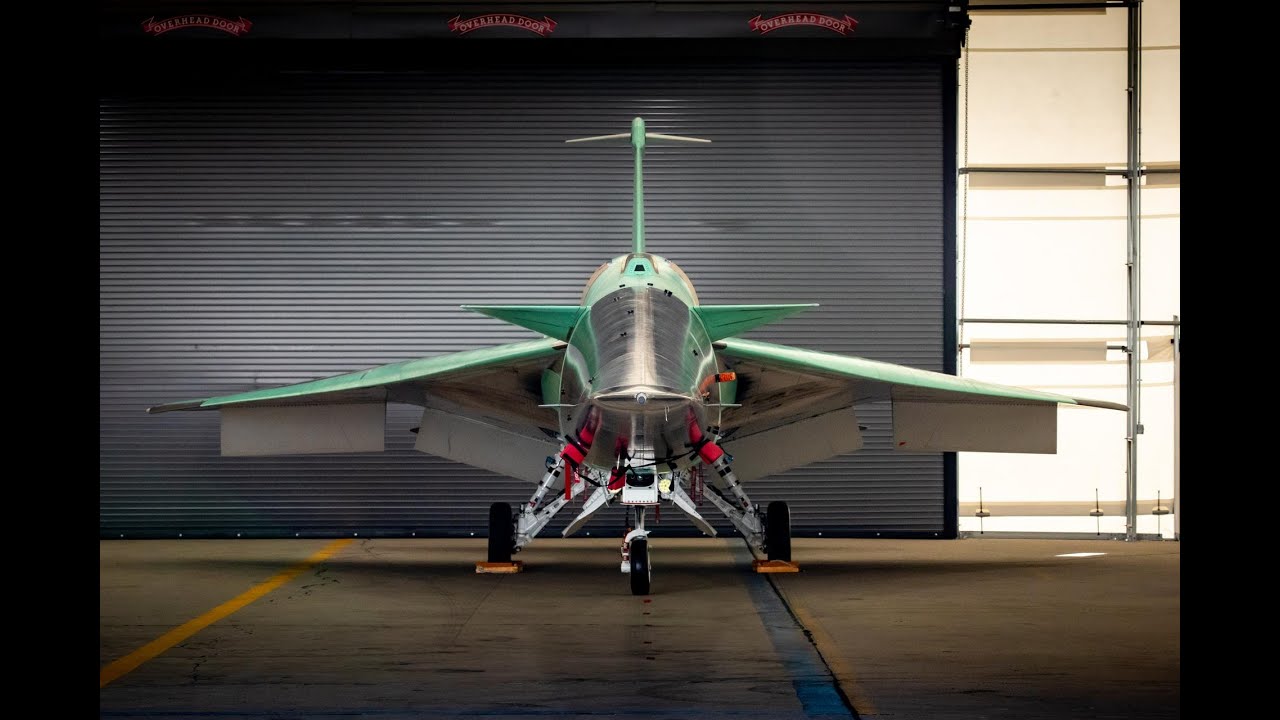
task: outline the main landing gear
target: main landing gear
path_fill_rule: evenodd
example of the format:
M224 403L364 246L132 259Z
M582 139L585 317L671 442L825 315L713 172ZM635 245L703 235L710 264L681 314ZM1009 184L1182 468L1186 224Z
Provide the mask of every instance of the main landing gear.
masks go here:
M765 550L768 560L791 561L791 532L789 510L787 503L783 501L774 501L769 504L766 513L766 519Z
M621 457L615 468L597 468L580 462L583 447L589 448L592 433L588 427L576 439L566 443L559 454L548 458L547 472L529 501L514 513L510 504L499 502L490 506L488 552L489 563L511 563L511 557L535 538L565 505L585 491L589 483L595 488L584 500L580 513L561 533L566 537L576 532L597 512L615 501L634 508L634 528L623 538L621 571L629 576L632 595L648 595L651 590L652 568L644 520L647 509L667 500L684 513L705 535L717 536L715 528L702 516L685 488L693 487L690 469L661 471L651 466L640 468L627 467ZM788 504L781 501L772 501L764 511L747 496L730 465L728 456L695 425L690 425L690 444L697 450L697 459L712 470L711 485L702 496L723 513L753 547L773 561L791 561L791 528ZM563 487L563 492L550 493L557 483Z
M489 517L489 530L487 560L491 563L510 563L514 548L514 525L511 507L507 502L495 502L490 506Z

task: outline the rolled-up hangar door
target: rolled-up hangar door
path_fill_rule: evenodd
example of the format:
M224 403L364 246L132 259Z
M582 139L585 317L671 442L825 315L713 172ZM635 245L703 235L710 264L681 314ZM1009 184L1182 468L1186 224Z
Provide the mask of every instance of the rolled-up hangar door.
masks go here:
M712 139L709 145L652 145L645 158L648 249L683 266L705 304L817 302L821 307L748 333L745 337L948 371L950 194L953 62L911 57L612 59L601 53L589 63L542 62L535 57L389 69L256 63L199 73L181 82L132 82L126 73L105 85L100 98L100 531L102 536L484 536L490 502L527 500L532 484L413 451L419 407L388 405L385 453L221 458L218 412L144 413L149 405L287 384L403 360L532 338L534 333L459 309L460 304L574 304L595 267L630 248L632 160L627 144L565 145L564 139L628 131L632 117L643 116L652 131ZM753 500L789 500L796 535L954 536L954 479L940 454L899 454L892 451L889 406L860 406L864 449L749 483ZM598 514L579 534L619 535L625 518L615 508ZM697 533L678 513L667 513L657 530L665 534ZM724 534L734 529L706 502L703 511ZM556 532L576 514L571 505L546 533Z

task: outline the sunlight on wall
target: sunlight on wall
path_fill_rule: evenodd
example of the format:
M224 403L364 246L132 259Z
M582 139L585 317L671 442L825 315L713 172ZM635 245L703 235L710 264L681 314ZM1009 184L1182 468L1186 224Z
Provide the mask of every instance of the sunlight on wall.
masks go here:
M1124 168L1126 153L1126 11L1122 9L1061 12L975 13L960 71L960 163L962 167L1029 166ZM1080 174L978 173L960 176L958 204L959 314L961 318L1009 318L1123 320L1126 316L1126 191L1124 177ZM967 532L1124 533L1126 416L1121 412L1090 408L1061 407L1057 455L959 453L960 530ZM1026 324L964 324L960 343L1011 340L1098 347L1097 360L1028 362L1026 353L960 354L960 375L1112 402L1125 402L1125 353L1100 347L1124 345L1124 325ZM1157 505L1174 507L1174 407L1172 326L1143 327L1140 417L1144 430L1138 441L1138 533L1174 537L1174 516L1152 514ZM1175 169L1180 163L1178 0L1149 0L1143 3L1142 164ZM1141 194L1141 316L1144 321L1169 320L1180 313L1180 178L1168 174L1147 176ZM1107 506L1102 518L1088 515L1098 502ZM979 498L991 517L974 517Z

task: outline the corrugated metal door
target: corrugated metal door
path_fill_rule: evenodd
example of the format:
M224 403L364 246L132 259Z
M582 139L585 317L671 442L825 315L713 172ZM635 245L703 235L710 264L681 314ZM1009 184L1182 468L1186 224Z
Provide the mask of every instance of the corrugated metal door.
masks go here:
M821 307L747 336L938 370L943 369L943 89L937 60L848 62L753 61L719 65L553 68L395 73L280 73L216 88L204 83L114 93L101 99L100 512L102 535L485 534L488 503L526 500L533 486L412 451L418 409L391 405L384 454L253 459L220 457L217 413L143 414L147 405L295 382L385 363L532 337L530 332L462 311L459 303L576 303L584 281L600 263L629 249L632 164L626 144L564 145L566 138L626 131L637 114L655 131L711 138L712 145L652 145L645 164L649 249L682 265L705 303L819 302ZM789 499L796 533L940 532L944 517L942 456L894 454L887 407L861 410L867 449L751 484L755 500ZM624 522L617 511L599 515L586 530L613 536ZM663 533L690 528L669 511Z

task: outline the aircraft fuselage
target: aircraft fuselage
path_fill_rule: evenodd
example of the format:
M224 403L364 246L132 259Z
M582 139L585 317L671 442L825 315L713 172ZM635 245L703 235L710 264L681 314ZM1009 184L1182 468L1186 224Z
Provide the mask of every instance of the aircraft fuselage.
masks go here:
M690 454L690 422L702 428L719 423L719 386L705 381L719 370L708 333L693 308L698 298L686 276L674 263L646 252L617 257L596 271L584 290L582 304L587 308L572 331L561 372L560 428L565 436L585 440L585 462L600 467L614 466L619 457L627 457L634 466L671 462L679 463Z

